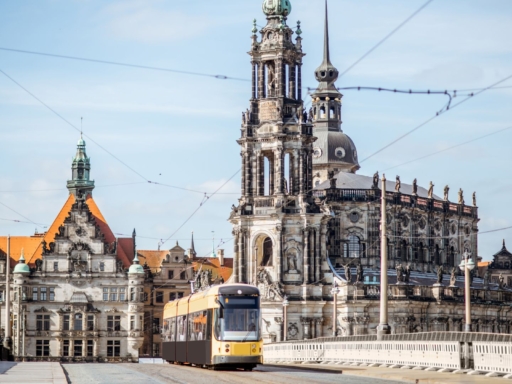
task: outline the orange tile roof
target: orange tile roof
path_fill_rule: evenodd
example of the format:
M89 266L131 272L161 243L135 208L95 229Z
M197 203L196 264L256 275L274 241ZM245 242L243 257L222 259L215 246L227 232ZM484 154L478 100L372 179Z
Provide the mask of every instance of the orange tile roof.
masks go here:
M483 267L490 266L488 265L492 262L488 261L483 261L485 262L478 262L478 267Z
M26 263L33 265L37 259L42 259L42 241L44 240L48 244L54 241L56 234L71 210L72 206L75 202L75 196L70 194L61 210L48 230L43 236L17 237L11 237L11 247L10 252L11 258L10 263L12 268L16 265L19 259L23 247ZM114 235L98 207L90 194L86 201L91 212L105 237L105 241L111 243L116 240ZM133 257L133 244L131 238L120 238L118 241L118 249L117 254L119 260L123 261L123 266L130 267ZM0 238L0 249L3 253L7 253L7 237L4 236Z
M24 249L25 260L28 260L42 242L43 237L39 236L10 236L10 264L12 268L17 264L21 254L21 250ZM0 254L5 255L7 254L7 236L0 236Z
M154 271L160 269L162 261L164 260L169 251L165 250L138 250L137 253L140 258L141 256L140 262L143 266L146 262L150 268Z
M220 262L219 258L196 258L193 262L194 273L200 270L202 265L202 270L212 270L213 280L218 276L222 276L223 280L227 281L231 275L233 271L233 258L224 258L224 266L220 266Z

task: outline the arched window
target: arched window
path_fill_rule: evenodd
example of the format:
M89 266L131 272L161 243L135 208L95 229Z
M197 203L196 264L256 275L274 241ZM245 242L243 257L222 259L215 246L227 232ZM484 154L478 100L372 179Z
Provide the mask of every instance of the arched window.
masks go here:
M74 319L74 325L73 329L76 331L81 331L82 329L83 317L81 313L76 313Z
M329 111L329 118L332 119L335 117L335 111L334 107L331 107Z
M346 244L345 242L344 251L344 257L349 258L359 258L362 250L360 238L354 235L350 235L348 238L348 242Z
M323 105L320 109L320 117L321 119L325 118L326 112L326 110L324 106Z
M261 264L261 266L272 266L272 256L273 252L272 241L271 239L267 237L264 241L263 244L263 256Z

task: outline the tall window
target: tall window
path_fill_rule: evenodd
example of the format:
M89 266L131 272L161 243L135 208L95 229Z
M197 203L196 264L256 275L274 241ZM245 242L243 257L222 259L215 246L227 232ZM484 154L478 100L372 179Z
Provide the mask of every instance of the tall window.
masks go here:
M81 313L76 313L74 319L74 330L76 331L80 331L82 330L83 316Z
M56 260L53 264L53 268L54 272L58 272L59 268L58 267L58 263Z
M120 356L120 341L118 340L108 340L107 343L107 356L110 357L116 357Z
M41 287L40 290L40 300L42 301L46 301L47 299L47 288L45 287Z
M121 316L117 315L115 316L108 316L107 319L107 331L120 331L121 329Z
M99 267L99 268L102 273L105 269L105 265L104 262L100 262Z
M55 288L51 287L49 289L49 301L54 301L55 299Z
M182 280L186 280L186 272L184 271L180 273L180 279Z
M160 319L158 318L153 318L153 333L156 334L160 333Z
M156 303L163 303L163 299L164 293L163 291L156 291Z
M74 356L77 357L81 357L83 352L83 341L81 340L74 340Z
M130 288L130 301L135 301L135 288L131 287L133 288Z
M168 279L174 279L174 272L173 270L169 270L168 273Z
M178 298L183 298L184 293L182 292L178 292L177 295Z
M132 315L130 317L130 330L135 330L135 317L136 316Z
M63 356L67 357L68 355L69 357L69 351L70 341L68 340L63 340Z
M87 330L90 331L94 330L94 315L88 315L87 318Z
M70 315L63 315L63 330L70 330Z
M32 290L32 300L34 301L38 301L38 289L37 287L33 287Z
M169 301L174 301L176 298L176 293L174 292L170 292L169 297Z
M121 301L125 301L126 299L125 289L126 288L123 287L119 288L119 300Z
M354 235L350 235L348 238L348 243L345 244L344 251L345 254L344 257L349 258L359 258L361 254L361 243L360 238Z
M116 287L112 287L111 289L110 287L110 301L117 301L117 289Z
M50 315L37 315L36 318L36 330L41 331L46 331L50 330Z
M87 343L87 355L88 357L92 357L94 354L94 341L92 340L88 340Z
M108 288L103 288L103 301L108 301L109 296L108 292L109 294L109 292Z
M36 340L36 356L42 356L40 357L46 356L50 356L50 353L49 340Z

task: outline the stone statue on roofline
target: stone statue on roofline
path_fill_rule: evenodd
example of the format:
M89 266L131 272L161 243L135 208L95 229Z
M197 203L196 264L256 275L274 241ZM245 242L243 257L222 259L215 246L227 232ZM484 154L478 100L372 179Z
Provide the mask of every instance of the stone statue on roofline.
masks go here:
M363 283L364 277L364 272L363 267L361 263L359 263L356 270L356 283Z
M437 284L441 284L443 280L443 272L444 274L443 267L441 266L439 266L437 270Z
M401 183L400 178L397 174L396 178L395 189L396 194L397 193L399 193L401 188Z
M451 272L450 283L450 287L455 287L456 285L456 269L457 268L453 267Z
M428 198L431 199L433 198L433 195L434 185L431 180L430 182L428 192Z
M449 201L449 187L447 184L444 188L444 201Z
M378 189L379 178L379 174L378 171L373 175L373 179L372 188L374 189Z
M491 274L489 270L487 270L484 275L483 280L483 285L485 290L488 290L489 288L490 278Z
M476 194L476 192L473 192L472 198L473 202L473 206L476 207L477 207Z
M347 264L343 266L344 268L345 276L346 281L347 279L347 283L351 283L352 278L351 273L351 271L350 264Z
M412 194L413 196L417 196L417 180L416 177L413 181L412 188Z
M463 191L461 187L458 192L458 204L460 205L464 205L465 202L464 201Z
M506 286L504 277L502 273L500 273L498 279L499 290L500 289L504 289L505 287Z

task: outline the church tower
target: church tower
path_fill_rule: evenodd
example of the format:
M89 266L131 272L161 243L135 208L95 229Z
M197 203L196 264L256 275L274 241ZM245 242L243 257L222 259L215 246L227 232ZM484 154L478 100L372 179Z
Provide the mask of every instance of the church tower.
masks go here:
M315 70L315 77L319 84L312 96L311 114L314 122L314 136L318 138L314 145L313 156L313 169L315 186L328 179L329 172L337 173L341 171L355 173L360 167L358 163L356 147L350 137L341 130L342 119L341 115L342 95L335 86L339 73L330 60L330 56L327 1L325 7L324 48L323 63Z
M91 195L94 188L94 181L90 179L90 159L86 153L86 144L81 135L77 145L77 151L72 163L72 179L67 181L67 187L70 192L76 196L79 189L83 193L85 198L89 195Z
M328 291L332 276L327 265L325 244L326 224L330 216L323 213L313 196L313 144L315 140L311 118L305 112L302 97L302 59L305 55L302 51L300 21L295 32L286 24L291 11L290 0L265 0L262 7L268 23L258 33L255 20L250 53L252 68L252 91L249 109L242 115L241 136L239 140L242 167L241 194L238 207L234 206L230 217L235 238L233 272L230 281L258 285L262 295L262 315L268 326L264 337L268 341L280 338L282 326L288 326L277 321L282 314L282 302L285 294L290 302L289 310L295 311L297 318L287 317L292 323L301 324L300 314L306 315L301 306L301 300L317 300L307 304L308 313L322 312L322 305L316 304ZM306 326L307 332L311 332L311 326Z

